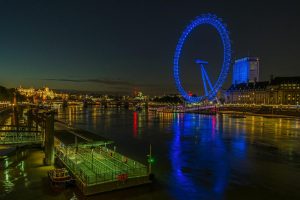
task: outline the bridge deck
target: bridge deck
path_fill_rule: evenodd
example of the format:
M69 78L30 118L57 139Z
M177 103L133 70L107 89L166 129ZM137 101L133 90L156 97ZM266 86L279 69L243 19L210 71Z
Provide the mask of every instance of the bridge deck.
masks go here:
M44 140L44 135L39 131L33 131L23 130L19 131L11 130L0 130L0 144L42 144L42 143Z
M196 105L193 105L189 106L168 106L160 107L153 110L155 110L159 112L166 112L181 113L197 111L212 110L214 110L218 107L215 105L204 105L200 106Z

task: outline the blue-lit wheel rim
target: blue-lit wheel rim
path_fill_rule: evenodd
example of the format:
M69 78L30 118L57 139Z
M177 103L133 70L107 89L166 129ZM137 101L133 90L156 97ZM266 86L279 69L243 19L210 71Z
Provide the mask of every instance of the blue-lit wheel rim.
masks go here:
M174 66L174 77L176 84L177 89L184 99L189 103L195 103L203 101L205 99L212 100L216 97L217 93L222 86L227 77L229 71L231 58L231 44L228 31L226 27L218 17L214 15L209 14L205 14L198 17L194 20L186 27L181 36L178 42L175 53L173 62ZM193 96L189 96L187 92L183 88L180 81L179 74L179 62L182 49L186 39L193 30L195 28L201 25L205 25L206 24L211 25L217 30L222 41L223 47L223 62L221 71L219 76L211 91L207 95L194 97Z

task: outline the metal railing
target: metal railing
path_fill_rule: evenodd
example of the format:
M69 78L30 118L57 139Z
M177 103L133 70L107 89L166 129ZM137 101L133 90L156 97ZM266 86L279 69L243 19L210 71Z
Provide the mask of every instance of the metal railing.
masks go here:
M98 184L106 182L117 181L119 175L124 174L129 178L138 177L143 177L148 175L147 167L131 159L104 147L100 148L96 148L92 150L85 148L78 148L77 153L75 147L61 147L56 146L56 154L64 163L84 184L89 185Z
M0 144L19 144L38 143L42 143L44 138L43 134L39 131L29 132L23 131L25 132L21 132L3 131L3 129L0 133Z

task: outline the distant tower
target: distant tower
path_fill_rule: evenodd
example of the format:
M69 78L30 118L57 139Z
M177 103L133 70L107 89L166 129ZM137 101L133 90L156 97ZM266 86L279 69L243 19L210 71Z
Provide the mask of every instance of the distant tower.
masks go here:
M239 59L235 61L235 63L233 67L233 71L232 84L246 83L251 82L258 82L259 80L259 58L255 57L247 57L245 58Z

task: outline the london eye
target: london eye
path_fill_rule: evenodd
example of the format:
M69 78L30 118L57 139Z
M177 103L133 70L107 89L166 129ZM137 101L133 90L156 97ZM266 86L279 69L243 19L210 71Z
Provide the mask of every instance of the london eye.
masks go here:
M181 35L176 48L173 63L173 73L177 89L187 103L197 103L205 100L209 100L211 101L215 99L219 90L220 90L226 79L229 71L231 59L231 44L228 31L225 24L222 23L222 20L215 15L209 14L205 14L198 17L189 24L185 29ZM183 46L189 36L194 29L203 25L209 25L216 29L221 40L223 48L223 57L221 69L219 74L215 83L211 83L209 76L205 68L208 62L200 59L195 60L196 64L200 66L201 71L201 75L204 89L204 95L194 96L190 95L183 87L180 78L180 60Z

